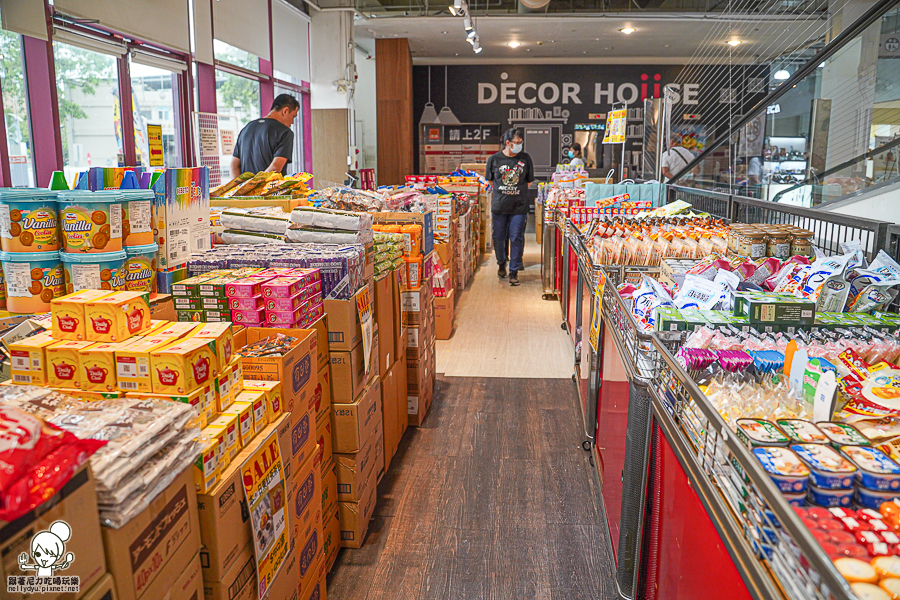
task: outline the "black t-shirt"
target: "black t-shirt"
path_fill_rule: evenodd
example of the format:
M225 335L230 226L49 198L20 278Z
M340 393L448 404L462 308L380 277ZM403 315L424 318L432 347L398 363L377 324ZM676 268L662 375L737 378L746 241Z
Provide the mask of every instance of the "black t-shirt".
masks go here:
M274 158L279 157L286 158L288 163L291 163L294 138L293 130L274 119L268 118L261 118L248 123L241 131L234 147L233 156L240 159L242 172L258 173L266 170ZM281 173L286 175L287 163Z
M521 152L513 157L508 157L501 151L489 157L486 167L486 180L493 182L492 212L499 214L527 214L529 210L529 204L527 192L528 184L535 180L532 158L527 153Z

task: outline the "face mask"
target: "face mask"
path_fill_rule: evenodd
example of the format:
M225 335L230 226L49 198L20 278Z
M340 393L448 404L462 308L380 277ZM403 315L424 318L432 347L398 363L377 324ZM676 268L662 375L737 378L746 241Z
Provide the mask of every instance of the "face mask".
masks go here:
M514 154L517 154L521 152L523 148L523 143L518 143L520 144L513 144L511 148L511 152Z
M571 151L568 151L568 156L571 160L572 157L573 159L575 155L573 151L569 150Z

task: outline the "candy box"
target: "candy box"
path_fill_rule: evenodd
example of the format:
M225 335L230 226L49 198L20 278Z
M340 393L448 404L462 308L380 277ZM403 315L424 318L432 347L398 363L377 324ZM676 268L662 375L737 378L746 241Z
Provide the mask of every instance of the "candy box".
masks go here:
M46 348L58 341L53 338L50 332L43 332L9 344L11 363L11 379L13 383L18 384L43 386L47 384L48 379L46 355Z
M122 348L128 344L105 342L100 342L80 351L81 389L89 391L112 391L117 389L117 377L116 350Z
M227 369L234 356L234 340L232 330L231 323L206 323L196 328L192 333L192 337L197 338L211 339L215 341L215 349L219 364L219 370L223 372Z
M86 339L93 341L115 342L126 340L149 329L151 313L148 293L130 292L118 292L103 298L87 302L85 306Z
M226 298L226 286L231 282L241 279L232 275L220 275L219 277L213 278L200 283L197 287L198 289L198 297L203 297Z
M273 325L286 328L291 328L291 325L298 321L301 315L293 311L271 311L267 310L265 316L267 325Z
M247 298L240 298L236 297L228 299L228 308L232 310L257 310L265 307L265 299L260 295Z
M227 460L229 464L237 455L241 449L241 441L239 432L238 415L234 414L225 413L219 415L214 421L207 426L207 429L214 430L220 428L224 430L225 434L225 445Z
M264 391L244 391L237 395L235 399L235 405L242 404L248 404L251 408L251 415L253 419L254 435L266 428L269 423L266 396Z
M196 493L207 493L215 486L219 479L218 458L218 448L220 440L215 435L211 435L209 431L202 430L198 442L198 446L200 451L194 463L193 471Z
M214 279L218 276L208 272L207 274L199 275L185 279L171 285L171 294L175 297L199 297L199 285L204 282Z
M152 331L152 337L159 338L169 338L173 340L183 338L188 336L197 328L196 324L187 323L167 322L165 326ZM149 334L145 334L145 337L149 337Z
M232 322L242 324L249 326L254 326L258 327L265 323L265 313L264 309L260 309L256 310L232 310Z
M67 340L56 342L46 347L47 379L47 385L50 387L81 388L81 371L79 367L80 352L91 346L96 342Z
M300 325L303 328L307 328L324 315L324 303L320 302L312 306L308 306L305 312L301 318Z
M204 310L217 310L224 311L229 309L229 305L228 300L215 297L200 297L196 298L188 297L174 297L173 301L176 310L193 310L197 311Z
M229 298L237 297L248 298L261 295L261 287L265 280L261 278L254 278L250 277L232 281L225 285L225 295Z
M244 390L243 369L243 357L239 355L234 355L226 370L230 373L231 379L230 383L232 390L232 392L235 397Z
M284 311L297 312L306 307L306 300L303 296L302 292L299 292L290 297L276 297L264 299L265 305L266 311Z
M289 298L299 293L304 287L302 278L284 277L270 280L260 286L264 298Z
M85 304L90 301L101 299L112 294L107 290L83 290L51 301L52 329L56 340L84 340L86 331L85 322Z
M252 404L248 402L234 402L228 410L223 413L225 415L234 415L237 417L238 429L241 447L247 446L255 435L254 424L254 420L252 410Z
M230 373L226 371L218 374L215 379L215 391L217 412L224 412L231 406L235 399L235 395L231 384L232 380Z
M273 422L281 415L284 410L281 382L273 381L251 380L246 379L243 381L245 393L263 393L265 398L269 424Z
M152 392L179 395L187 394L212 382L218 373L218 363L215 353L215 342L208 339L191 337L154 350L150 352Z
M167 337L146 336L141 338L130 340L126 343L119 344L115 349L115 370L118 388L127 392L150 393L152 389L152 383L150 363L150 351L175 343L175 339Z
M204 310L201 314L200 322L215 323L231 323L231 310Z

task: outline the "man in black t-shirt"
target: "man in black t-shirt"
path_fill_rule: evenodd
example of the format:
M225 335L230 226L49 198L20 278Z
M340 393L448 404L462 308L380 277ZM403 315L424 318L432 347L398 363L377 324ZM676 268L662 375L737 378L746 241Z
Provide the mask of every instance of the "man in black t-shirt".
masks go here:
M252 121L245 126L240 133L234 147L231 165L231 174L233 178L244 172L256 173L265 171L286 174L287 163L291 162L294 142L294 136L291 126L299 111L300 107L298 100L289 94L282 94L275 98L269 113L263 118Z
M493 227L493 242L498 266L498 277L505 278L507 274L507 260L509 260L509 277L510 285L519 286L518 273L523 267L524 237L529 207L527 191L529 184L535 180L533 163L531 157L523 151L523 136L519 129L514 128L505 132L501 138L502 150L489 158L486 167L486 179L493 183L492 211Z

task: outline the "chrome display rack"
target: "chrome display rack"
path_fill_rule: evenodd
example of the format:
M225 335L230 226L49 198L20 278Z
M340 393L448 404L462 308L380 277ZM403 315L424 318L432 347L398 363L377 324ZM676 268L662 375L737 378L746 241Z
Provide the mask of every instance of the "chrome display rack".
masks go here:
M656 420L673 449L753 597L761 599L820 600L856 600L849 586L750 451L736 437L714 407L673 356L682 340L680 333L647 332L638 328L628 304L616 291L616 284L646 270L636 267L606 266L608 281L604 289L602 307L604 321L623 362L627 376L633 385L647 390ZM638 570L636 565L633 573L617 571L620 593L628 597L628 583L634 590Z

